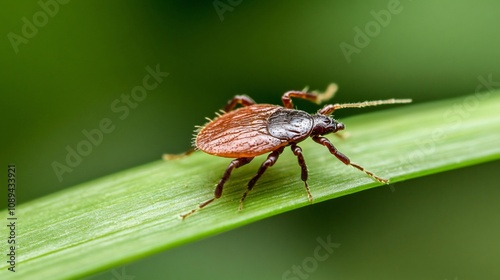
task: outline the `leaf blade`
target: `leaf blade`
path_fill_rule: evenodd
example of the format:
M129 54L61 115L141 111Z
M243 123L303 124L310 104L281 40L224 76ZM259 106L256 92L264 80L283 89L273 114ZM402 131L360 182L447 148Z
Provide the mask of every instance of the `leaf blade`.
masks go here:
M287 211L309 205L295 157L287 150L276 164L268 170L245 201L245 210L238 212L238 202L247 184L264 158L260 157L246 167L234 171L221 199L184 221L176 216L191 209L212 196L213 187L227 166L228 160L197 153L185 159L167 162L159 161L114 174L20 205L19 210L19 227L24 229L19 234L19 270L14 276L60 279L84 276L148 255ZM357 163L383 177L389 177L395 182L493 160L500 159L500 115L496 113L500 105L500 91L449 100L401 107L353 117L343 120L351 137L345 140L331 138L336 147ZM309 184L316 203L380 185L362 173L339 162L322 147L310 141L300 143L310 171ZM7 270L4 262L2 270Z

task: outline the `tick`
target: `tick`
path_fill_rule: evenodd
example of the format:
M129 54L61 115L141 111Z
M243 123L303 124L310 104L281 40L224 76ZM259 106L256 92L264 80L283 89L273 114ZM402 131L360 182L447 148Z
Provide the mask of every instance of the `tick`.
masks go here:
M297 98L309 100L318 104L333 97L337 89L336 84L331 84L324 93L300 91L289 91L283 94L282 99L283 106L266 104L258 104L247 95L237 95L228 101L221 114L217 114L217 117L197 129L194 141L194 148L182 155L188 155L197 150L220 157L233 158L215 188L213 197L203 202L196 208L180 216L182 220L221 197L224 185L229 178L233 170L249 163L258 155L269 154L267 158L261 165L256 174L247 185L247 189L240 198L239 210L243 209L243 202L258 180L270 166L274 165L285 148L289 146L296 157L301 170L301 179L304 183L309 202L313 200L307 181L308 177L308 171L301 148L297 144L309 137L314 141L326 147L328 151L343 163L351 166L363 172L378 182L386 184L390 181L380 177L360 165L353 162L336 148L324 135L338 132L345 129L345 125L335 119L330 115L336 110L346 108L358 108L388 104L410 103L412 99L393 99L341 104L327 104L314 115L294 108L291 98ZM168 159L179 158L179 155L167 155L163 158ZM238 104L243 107L235 109Z

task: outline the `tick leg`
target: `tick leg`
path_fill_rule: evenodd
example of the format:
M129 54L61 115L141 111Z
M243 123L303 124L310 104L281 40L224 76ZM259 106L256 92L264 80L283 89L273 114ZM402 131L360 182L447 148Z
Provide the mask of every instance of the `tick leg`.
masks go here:
M318 113L322 115L328 115L332 114L335 110L346 108L361 108L365 107L382 105L389 104L395 104L410 103L413 101L410 99L389 99L387 100L366 101L362 102L355 103L335 104L329 104L323 107Z
M381 183L388 184L389 180L376 176L374 173L369 171L365 169L361 166L350 161L350 159L346 156L338 151L334 146L327 138L319 136L315 136L311 138L316 142L325 146L329 149L330 153L334 155L341 161L346 165L350 165L362 171L375 180Z
M314 102L318 104L333 97L334 93L336 92L338 88L336 84L330 84L325 92L321 93L317 92L293 91L289 91L283 94L282 99L283 104L285 108L293 109L293 104L291 98L299 98L308 100Z
M163 154L162 158L164 159L162 160L175 160L183 158L188 156L197 150L194 148L192 148L187 151L183 153L179 154Z
M253 99L246 95L237 95L232 98L232 99L228 101L223 110L224 112L228 112L234 109L234 108L237 104L241 104L243 106L247 106L252 105L256 103Z
M308 176L308 172L306 164L302 153L302 149L294 143L290 146L295 156L297 156L298 162L301 168L301 178L305 185L306 190L308 198L308 199L312 204L313 199L308 186L307 182Z
M214 191L214 197L204 202L200 203L198 207L185 214L181 214L180 216L183 220L200 209L206 206L222 195L224 185L229 178L233 169L238 168L244 165L249 163L253 158L239 158L233 160L226 169L222 177L218 183Z
M243 209L243 203L248 194L248 192L252 190L254 186L257 181L264 173L267 169L269 167L275 164L279 156L283 151L285 147L280 147L280 148L272 152L262 164L257 173L249 182L247 188L240 201L239 211Z

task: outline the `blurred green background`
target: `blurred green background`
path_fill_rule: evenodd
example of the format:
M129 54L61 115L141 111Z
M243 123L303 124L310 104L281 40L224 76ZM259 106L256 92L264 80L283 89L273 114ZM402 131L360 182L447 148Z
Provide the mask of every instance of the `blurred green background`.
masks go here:
M69 1L42 0L2 2L0 58L1 72L0 78L2 135L0 142L1 181L6 182L7 163L17 164L18 203L28 201L104 175L159 159L163 152L176 153L189 148L193 127L203 123L233 95L247 93L260 103L280 103L281 93L293 89L322 89L332 81L341 86L335 102L348 102L395 97L413 98L416 103L461 96L475 92L481 86L480 77L500 82L500 39L498 35L500 2L496 1L314 1L136 1ZM281 279L284 273L313 255L318 236L342 245L308 275L290 274L288 279L368 279L500 279L500 245L500 191L493 175L500 167L499 161L396 184L394 190L382 187L304 208L201 241L177 248L95 276L89 279L119 279L122 272L140 279ZM53 168L54 161L65 165L68 147L74 149L86 137L81 131L97 129L104 118L110 119L115 128L74 167L59 179ZM126 117L112 108L113 102L123 107L122 95L130 95L134 87L142 85L148 66L154 69L158 66L168 76L142 100L129 105ZM318 107L298 100L295 105L312 112ZM340 118L362 112L345 110L336 116ZM353 53L346 55L340 47L348 45ZM6 186L0 192L4 198Z

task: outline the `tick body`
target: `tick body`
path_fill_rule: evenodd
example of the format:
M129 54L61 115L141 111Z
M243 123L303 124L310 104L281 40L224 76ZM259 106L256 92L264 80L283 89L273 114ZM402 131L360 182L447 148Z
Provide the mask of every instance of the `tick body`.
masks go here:
M325 106L314 115L294 108L291 98L300 98L319 103L332 97L338 87L332 83L324 93L297 91L286 92L282 97L283 106L264 104L257 104L249 97L245 95L237 95L224 106L223 114L212 120L198 130L194 142L195 149L212 155L229 158L233 158L216 187L212 198L202 203L197 208L179 216L183 219L209 204L222 195L224 185L229 178L233 170L251 162L254 157L265 154L269 154L267 158L261 165L256 174L249 182L240 202L240 211L243 206L243 202L258 180L270 166L274 165L285 148L289 146L296 157L301 170L301 178L304 183L308 198L312 203L312 196L307 183L308 173L302 150L297 144L310 137L316 142L326 147L328 151L346 165L350 165L366 174L381 183L388 183L388 180L381 178L357 164L351 162L349 158L337 150L331 142L323 136L345 129L345 125L335 119L331 115L335 110L345 108L358 108L386 104L409 103L411 99L394 99L343 104L330 104ZM164 158L171 159L177 156L165 155ZM244 107L234 109L239 103ZM186 155L194 151L190 150Z
M196 148L210 154L218 156L231 158L254 157L274 151L281 147L286 146L293 142L297 143L303 140L309 136L314 125L315 117L303 111L288 109L279 106L263 104L256 104L235 110L218 117L201 128L196 137L195 142Z

